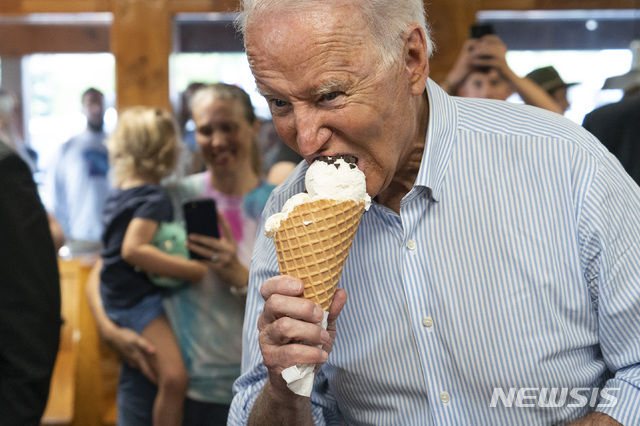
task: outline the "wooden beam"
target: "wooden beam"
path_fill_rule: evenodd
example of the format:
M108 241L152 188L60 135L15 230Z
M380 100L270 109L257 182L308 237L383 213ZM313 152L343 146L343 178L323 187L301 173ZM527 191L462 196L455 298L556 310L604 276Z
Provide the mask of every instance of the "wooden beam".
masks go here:
M136 105L146 105L170 109L168 63L171 50L172 16L168 11L168 0L114 0L114 12L111 34L111 48L116 60L116 86L117 100L116 105L118 109Z
M430 2L426 4L428 22L432 25L432 39L435 43L436 49L433 56L430 60L430 71L429 75L434 81L439 82L443 80L446 74L453 65L464 42L469 37L469 28L475 21L476 13L479 7L478 0L450 0L444 1Z
M0 14L19 14L42 13L75 13L98 12L106 12L111 11L111 0L2 0L0 3Z
M177 13L195 13L218 12L232 12L238 9L239 2L236 0L169 0L168 5L169 11L174 14Z
M551 10L574 9L637 9L639 6L638 0L543 0L476 0L479 4L479 10Z
M109 25L97 25L93 24L81 25L36 25L21 23L14 24L0 24L0 40L4 40L0 45L0 56L18 56L36 53L76 53L109 52Z

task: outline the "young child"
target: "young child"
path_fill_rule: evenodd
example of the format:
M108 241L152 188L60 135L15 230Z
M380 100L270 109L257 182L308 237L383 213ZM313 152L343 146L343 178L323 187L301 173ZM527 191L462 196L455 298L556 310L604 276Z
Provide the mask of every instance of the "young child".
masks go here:
M145 107L132 107L120 116L116 130L107 142L115 187L107 199L104 210L103 259L100 290L105 309L109 317L121 326L135 330L151 342L158 350L148 359L157 376L158 391L153 408L153 425L182 425L183 406L187 388L188 380L180 350L163 309L161 288L153 284L147 274L179 278L195 283L201 281L207 272L207 267L201 262L165 253L150 243L161 222L173 221L173 209L170 197L159 184L161 179L171 174L177 164L180 140L176 125L171 114L163 110Z

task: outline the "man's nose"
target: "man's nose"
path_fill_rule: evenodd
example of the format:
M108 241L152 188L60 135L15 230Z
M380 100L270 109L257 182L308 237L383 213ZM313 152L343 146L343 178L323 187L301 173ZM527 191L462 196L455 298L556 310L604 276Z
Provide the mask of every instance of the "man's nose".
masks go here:
M295 114L296 141L299 151L302 156L307 156L320 151L323 146L330 138L331 132L324 124L323 119L323 112L313 108L303 107L295 111L294 116Z

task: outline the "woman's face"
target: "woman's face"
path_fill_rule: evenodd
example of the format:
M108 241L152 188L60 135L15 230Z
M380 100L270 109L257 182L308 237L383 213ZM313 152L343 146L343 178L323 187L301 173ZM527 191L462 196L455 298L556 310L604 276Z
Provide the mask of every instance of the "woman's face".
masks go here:
M238 100L230 99L206 98L194 105L192 113L196 128L195 133L196 141L200 148L205 160L215 174L226 174L244 172L251 167L253 142L259 132L259 120L252 124L246 120L242 105Z

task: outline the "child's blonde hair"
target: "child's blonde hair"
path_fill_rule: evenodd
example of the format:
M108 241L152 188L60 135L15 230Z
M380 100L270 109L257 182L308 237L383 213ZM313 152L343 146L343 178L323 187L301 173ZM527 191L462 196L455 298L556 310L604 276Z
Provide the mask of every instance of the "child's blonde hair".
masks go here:
M107 145L113 176L116 186L120 186L125 180L135 177L157 180L170 175L176 167L180 150L180 138L177 125L172 114L163 109L140 106L136 106L125 110L118 119L118 123L114 132L108 140Z

